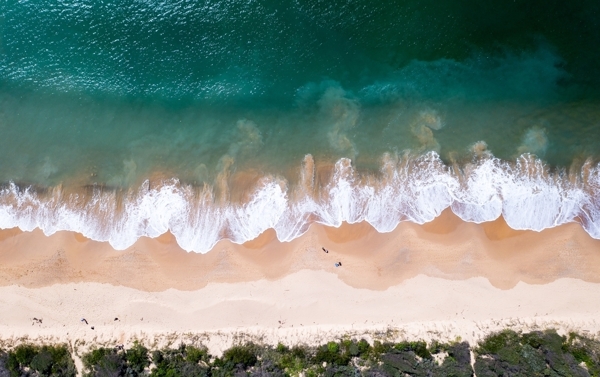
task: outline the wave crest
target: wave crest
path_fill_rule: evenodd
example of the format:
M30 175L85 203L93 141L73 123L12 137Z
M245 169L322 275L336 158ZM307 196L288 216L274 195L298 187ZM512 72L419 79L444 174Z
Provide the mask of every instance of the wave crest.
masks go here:
M306 232L310 224L316 222L330 226L367 221L380 232L391 232L402 220L421 224L431 221L448 207L464 221L479 223L496 220L501 214L511 228L538 231L570 222L579 222L593 238L600 239L600 164L595 165L588 160L578 172L552 171L540 160L529 154L522 155L513 162L503 161L486 152L478 154L471 163L460 166L445 165L435 151L419 156L398 156L387 154L383 156L380 173L376 175L358 173L347 158L340 159L323 174L317 167L311 155L306 156L302 164L299 183L292 186L283 178L265 175L254 186L245 202L234 203L216 194L213 186L193 187L172 179L152 184L147 179L139 188L121 191L94 186L73 191L61 186L50 188L22 187L12 182L0 189L0 228L18 227L28 232L38 227L47 235L63 230L78 232L93 240L109 242L115 249L124 249L132 245L142 236L156 237L170 230L179 244L186 251L207 252L222 238L239 244L252 239L269 228L275 229L279 241L290 241Z

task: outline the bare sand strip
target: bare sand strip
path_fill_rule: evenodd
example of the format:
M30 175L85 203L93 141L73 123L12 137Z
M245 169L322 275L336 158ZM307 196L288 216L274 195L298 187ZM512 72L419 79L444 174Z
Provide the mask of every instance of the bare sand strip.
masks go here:
M26 337L38 341L66 342L84 346L90 343L110 345L129 344L138 338L148 345L163 346L185 340L200 341L210 346L212 352L218 352L243 337L270 343L313 343L335 339L344 334L430 340L452 340L457 337L474 342L489 332L506 326L517 329L555 327L563 331L574 329L595 334L600 330L598 311L600 303L600 290L597 284L569 278L542 285L520 284L509 290L496 289L484 277L462 280L449 280L420 275L382 291L351 287L329 272L304 270L275 281L261 280L250 283L211 283L201 289L193 291L168 290L160 292L149 292L97 283L72 283L40 288L9 286L0 288L0 333L5 341ZM43 319L41 323L35 322L33 318ZM85 318L89 324L82 323L80 318Z
M165 345L182 340L203 341L215 353L244 336L271 343L320 342L349 333L367 337L384 336L429 340L462 338L474 342L487 333L507 326L522 329L553 327L565 331L572 329L597 334L600 330L600 241L592 239L575 223L540 232L516 231L508 228L503 220L481 225L464 223L447 211L434 222L421 226L404 222L392 233L381 234L365 223L332 228L315 225L303 236L289 243L280 243L272 230L241 246L223 240L208 254L187 253L179 248L171 235L166 234L158 239L142 239L125 251L116 251L106 243L91 241L77 234L62 231L46 238L40 231L25 233L14 229L0 231L0 338L9 342L25 337L38 341L66 341L72 344L127 344L139 338L149 345ZM343 267L333 266L340 260Z

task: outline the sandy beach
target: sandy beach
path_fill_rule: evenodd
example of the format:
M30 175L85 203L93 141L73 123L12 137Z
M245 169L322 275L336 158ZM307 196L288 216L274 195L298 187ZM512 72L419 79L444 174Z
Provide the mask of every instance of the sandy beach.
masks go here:
M24 232L14 229L0 231L0 337L5 343L24 338L42 341L63 341L82 345L130 343L139 338L149 345L168 345L180 340L203 342L216 353L247 335L271 343L313 343L344 334L372 337L383 336L418 339L464 339L474 343L488 332L504 328L527 329L554 327L562 331L577 330L593 335L600 331L600 241L592 239L578 224L570 224L540 232L511 230L502 219L481 225L462 222L448 210L432 223L421 225L402 223L393 233L379 234L366 223L330 228L314 224L306 234L290 243L280 243L271 230L240 246L224 240L206 254L185 253L168 233L157 239L142 239L125 251L116 251L107 244L88 240L76 233L60 232L48 237L38 231Z

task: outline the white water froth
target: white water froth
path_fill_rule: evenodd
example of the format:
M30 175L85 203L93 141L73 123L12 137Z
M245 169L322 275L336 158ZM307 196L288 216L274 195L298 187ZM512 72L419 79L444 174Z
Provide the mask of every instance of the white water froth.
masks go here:
M431 221L448 207L464 221L479 223L496 220L501 214L511 228L539 231L577 220L593 238L600 239L600 165L585 164L577 176L567 175L563 172L550 173L542 161L524 154L514 162L506 162L487 155L461 168L446 166L434 151L418 157L384 156L380 176L362 176L355 171L349 159L340 159L335 165L328 184L315 188L314 163L310 155L306 156L299 186L290 188L283 179L266 176L259 183L248 201L242 204L220 203L209 186L199 189L183 185L174 179L152 188L148 180L138 189L120 196L114 191L95 188L89 193L66 193L60 186L47 192L38 192L31 188L20 188L12 182L0 190L0 228L18 227L27 232L39 227L47 236L61 230L78 232L93 240L107 241L116 249L127 249L143 236L156 237L168 231L175 236L179 245L187 251L208 252L219 240L227 238L236 243L247 242L272 227L280 241L290 241L304 233L312 222L338 227L343 222L354 223L366 221L380 232L391 232L402 220L421 224Z

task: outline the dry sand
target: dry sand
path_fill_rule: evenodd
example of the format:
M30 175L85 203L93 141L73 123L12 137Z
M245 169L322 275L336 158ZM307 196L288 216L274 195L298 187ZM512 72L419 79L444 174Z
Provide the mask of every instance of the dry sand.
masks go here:
M37 231L26 233L13 229L0 231L0 338L9 342L25 337L41 341L63 341L80 345L100 344L115 345L141 339L149 345L164 345L183 340L205 342L215 353L244 336L273 343L318 342L349 332L358 336L448 340L459 336L474 343L488 332L508 326L523 329L554 327L564 331L573 329L597 334L600 329L600 242L591 238L576 223L538 232L511 230L503 220L481 225L464 223L447 210L434 222L421 226L404 222L392 233L380 234L366 223L331 228L315 225L303 236L289 243L280 243L272 230L243 245L223 241L207 254L187 253L179 248L171 235L166 234L157 239L142 239L125 251L115 251L106 243L94 242L74 233L60 232L48 237ZM90 325L79 322L83 316ZM343 267L333 266L339 260Z

